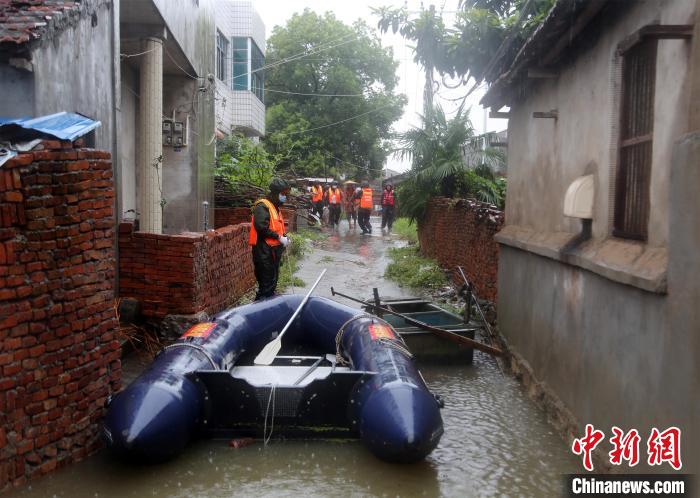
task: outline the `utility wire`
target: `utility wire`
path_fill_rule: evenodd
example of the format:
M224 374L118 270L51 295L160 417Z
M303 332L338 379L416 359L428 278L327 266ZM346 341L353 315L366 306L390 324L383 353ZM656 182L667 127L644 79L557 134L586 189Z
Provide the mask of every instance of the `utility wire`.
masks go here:
M321 126L304 130L294 132L286 133L279 133L279 135L290 136L309 132L327 128L370 114L378 111L392 106L394 104L386 104L388 105L381 106L366 112L356 115L350 117L336 122Z
M329 94L307 93L302 93L285 91L277 90L266 88L264 88L264 91L268 92L284 94L292 95L307 96L330 97L363 97L366 95L362 93L356 94Z

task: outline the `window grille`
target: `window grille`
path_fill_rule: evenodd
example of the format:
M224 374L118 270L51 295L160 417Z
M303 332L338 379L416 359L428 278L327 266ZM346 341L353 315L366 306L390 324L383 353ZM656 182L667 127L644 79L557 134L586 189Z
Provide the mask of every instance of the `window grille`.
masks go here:
M629 49L624 55L622 73L621 117L618 164L616 178L613 235L631 239L646 240L649 214L654 112L655 78L657 46L656 40L646 40Z

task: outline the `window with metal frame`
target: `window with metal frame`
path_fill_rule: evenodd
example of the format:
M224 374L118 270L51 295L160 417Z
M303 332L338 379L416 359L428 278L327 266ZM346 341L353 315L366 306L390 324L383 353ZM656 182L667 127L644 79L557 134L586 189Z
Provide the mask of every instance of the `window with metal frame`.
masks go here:
M649 39L641 42L628 49L623 55L620 132L616 178L613 235L618 237L641 240L647 240L650 205L650 185L652 158L657 40Z
M227 38L222 33L217 30L216 50L217 64L216 68L217 74L217 78L222 81L225 81L227 77L227 61L229 57L228 52L229 43Z
M233 49L232 66L232 76L231 88L234 90L248 90L248 42L246 37L234 37L232 40Z

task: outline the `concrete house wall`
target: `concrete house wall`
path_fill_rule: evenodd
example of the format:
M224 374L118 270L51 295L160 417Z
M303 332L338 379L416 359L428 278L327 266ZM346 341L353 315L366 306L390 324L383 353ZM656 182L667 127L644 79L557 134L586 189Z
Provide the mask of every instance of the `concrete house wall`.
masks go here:
M204 217L203 201L213 202L214 135L215 131L214 58L214 0L148 0L155 10L149 13L154 24L146 26L158 26L164 37L162 103L163 117L189 123L187 138L188 145L179 149L163 146L162 151L162 197L165 201L162 226L165 233L202 230ZM142 194L139 190L139 178L142 173L138 167L139 135L142 131L142 125L139 121L140 98L139 93L139 61L136 57L121 62L122 85L120 114L122 150L120 184L121 199L120 219L133 218L140 209ZM138 32L144 28L133 15L123 15L122 20L123 32ZM132 43L130 52L139 53L133 37L122 41Z
M13 61L0 59L0 116L5 117L16 117L41 116L63 111L79 113L101 122L102 126L95 130L95 147L115 153L115 104L118 91L115 85L119 69L117 64L119 3L108 0L84 0L76 9L61 16L43 32L40 39L27 43L27 54L12 54Z
M621 58L616 52L619 43L647 24L693 24L695 0L648 0L628 3L618 15L600 18L578 36L589 43L579 45L560 69L559 77L535 83L521 98L512 98L510 105L506 226L496 238L501 245L498 296L499 328L511 347L530 367L533 373L565 403L581 426L590 423L611 435L611 425L639 429L645 443L651 427L679 426L683 431L684 471L700 472L700 450L694 442L698 440L700 379L695 365L700 358L700 318L688 299L698 295L698 278L680 268L695 268L686 255L697 254L700 241L697 230L682 226L678 219L696 225L700 202L687 191L692 160L697 170L697 136L682 148L675 143L688 131L690 40L658 40L648 241L639 242L611 237L620 106ZM581 220L563 216L564 194L573 180L588 173L595 176L595 198L591 240L572 245L572 240L582 231ZM558 110L558 119L535 119L532 112ZM696 214L689 221L687 212Z

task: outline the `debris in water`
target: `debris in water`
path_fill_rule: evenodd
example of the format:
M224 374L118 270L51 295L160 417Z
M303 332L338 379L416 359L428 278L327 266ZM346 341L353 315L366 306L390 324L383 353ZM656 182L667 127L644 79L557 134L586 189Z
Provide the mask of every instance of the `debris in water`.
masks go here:
M242 448L251 445L255 442L255 439L250 437L244 437L246 438L231 439L233 440L229 441L229 446L233 448Z

